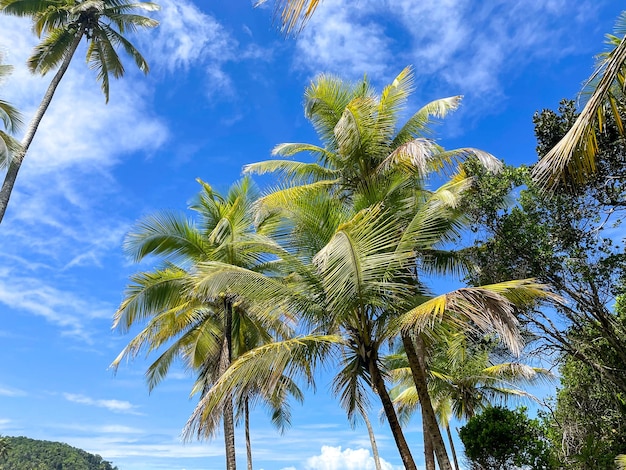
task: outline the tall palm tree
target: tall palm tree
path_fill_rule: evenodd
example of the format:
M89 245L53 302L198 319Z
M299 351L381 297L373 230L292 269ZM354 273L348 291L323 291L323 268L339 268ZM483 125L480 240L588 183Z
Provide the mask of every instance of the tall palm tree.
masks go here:
M8 167L11 157L19 148L19 143L10 135L18 130L22 123L20 114L15 107L6 101L0 99L0 116L5 130L0 130L0 167ZM0 82L12 72L12 66L3 64L3 56L0 52Z
M274 333L282 338L290 333L284 317L269 314L262 318L251 316L246 304L236 300L235 294L227 287L211 296L196 296L191 282L195 272L206 262L213 261L254 270L267 269L265 253L273 244L255 231L252 222L252 204L254 200L254 191L250 179L246 178L232 187L224 198L203 181L199 199L191 207L199 216L197 224L179 215L162 213L149 217L138 224L137 228L126 237L125 249L137 262L149 255L162 257L163 265L152 271L139 273L133 277L125 298L115 316L114 327L125 333L135 323L149 320L143 330L132 340L113 363L115 368L124 357L135 357L141 350L154 351L167 345L165 350L147 370L149 388L156 386L167 374L172 361L181 357L186 367L197 373L198 380L193 390L202 393L226 371L235 357L252 348L269 341ZM219 415L223 420L228 470L234 470L236 465L234 435L233 402L225 401ZM220 418L200 430L198 434L211 435L216 431ZM271 404L277 404L279 391L267 396ZM297 395L297 391L286 381L284 389Z
M43 40L35 49L33 54L28 60L28 65L32 73L44 74L59 67L28 127L18 150L11 161L0 192L0 223L3 218L20 168L36 133L38 127L52 99L55 92L83 38L88 42L86 60L91 69L95 69L107 102L109 98L109 75L118 78L123 76L125 69L115 48L121 47L132 57L139 69L146 73L149 69L148 64L139 52L123 35L127 32L133 32L139 28L151 28L159 25L156 20L137 14L136 10L153 11L159 9L155 3L147 2L131 3L125 0L0 0L0 12L11 15L32 18L34 32Z
M305 91L305 113L318 133L322 145L292 143L277 145L273 153L287 158L300 153L309 153L316 159L316 163L303 163L290 160L271 160L248 165L244 171L255 173L275 172L285 177L287 184L285 188L267 195L261 200L261 208L269 213L282 209L292 221L300 200L310 198L312 194L328 192L354 213L383 203L391 209L387 216L393 218L397 230L407 229L405 237L398 247L398 252L410 252L413 260L422 259L431 270L447 272L459 270L454 256L435 248L438 243L444 243L458 236L461 216L455 202L470 182L455 166L467 156L477 158L489 169L496 171L501 165L494 157L477 149L467 148L446 151L429 137L431 117L442 117L459 106L460 97L452 97L431 102L412 115L403 125L399 125L398 118L413 87L413 73L406 67L378 97L366 78L352 85L332 76L321 76ZM297 231L309 233L312 241L310 253L314 254L328 242L334 231L331 224L320 224L319 220L332 221L334 216L311 217L310 208L297 222L302 226ZM427 178L434 171L455 174L450 183L434 194L424 188ZM440 435L434 438L439 460L446 461L445 446ZM432 411L431 431L437 434L438 428ZM419 278L410 281L416 285L415 293L419 293Z
M582 94L588 96L586 103L573 125L565 135L535 166L532 171L533 179L545 188L554 188L565 175L573 181L579 183L583 182L596 172L596 157L598 150L597 138L598 132L603 132L607 113L611 113L620 132L624 135L624 127L621 116L626 85L626 10L618 18L613 34L607 34L607 42L610 48L607 52L599 55L596 69L587 81Z
M435 331L435 337L431 338L428 369L428 390L433 399L435 411L439 422L446 432L455 467L460 469L449 425L452 416L458 420L471 418L475 413L498 401L503 401L509 398L535 398L520 387L535 384L538 380L550 380L554 376L546 369L530 366L517 362L502 362L491 352L495 345L492 341L474 345L464 332L452 331L445 327ZM403 353L391 357L394 364L394 377L399 383L392 391L394 402L402 419L407 420L419 406L419 398L405 357Z

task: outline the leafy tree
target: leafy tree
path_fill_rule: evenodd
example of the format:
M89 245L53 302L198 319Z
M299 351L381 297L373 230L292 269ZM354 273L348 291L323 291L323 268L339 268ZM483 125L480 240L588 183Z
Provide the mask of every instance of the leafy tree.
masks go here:
M86 60L91 69L95 69L107 102L109 98L109 75L120 78L124 73L124 67L115 48L122 47L134 60L136 64L146 74L149 69L146 61L132 44L124 37L124 33L135 31L138 27L149 28L157 26L158 21L136 14L136 10L153 11L159 8L156 4L148 2L131 3L127 0L0 0L0 12L10 15L33 18L33 31L43 39L27 62L31 72L44 75L54 69L59 67L28 127L21 143L21 148L16 151L9 165L0 193L0 223L3 218L20 168L41 121L81 41L85 38L88 43Z
M63 443L30 439L25 437L10 437L4 436L1 441L7 444L10 449L2 464L3 470L28 470L32 469L43 470L118 470L110 462L103 460L101 456L88 453L80 449L75 448Z
M471 470L511 470L516 469L549 470L555 467L551 457L551 449L538 420L529 419L524 408L520 408L514 411L499 406L487 408L480 414L473 417L460 429L459 434L465 448L465 454L469 461Z
M588 468L612 470L616 467L614 462L618 454L626 453L626 394L613 383L603 379L602 375L582 361L570 355L565 355L560 368L561 386L557 393L552 413L547 416L550 427L552 440L564 467L575 470L583 470ZM623 366L621 359L603 336L601 330L596 323L589 323L585 328L569 330L568 336L576 338L579 343L594 344L597 354L602 356L604 366L620 370ZM615 321L626 327L626 306L624 298L620 296L616 305ZM626 345L626 335L621 339Z
M598 139L597 172L582 185L566 180L560 183L560 190L548 197L531 181L525 168L508 168L497 179L479 169L467 168L478 179L473 197L468 199L468 213L473 214L478 242L466 253L478 268L470 273L470 282L477 285L511 278L532 277L551 286L562 298L551 301L554 311L532 309L525 312L523 318L528 328L541 338L545 347L581 361L617 387L622 393L626 392L626 351L622 345L626 332L611 308L626 273L626 256L616 231L626 205L626 148L615 123L607 122L605 133ZM558 114L547 109L534 116L540 159L566 133L576 119L573 103L563 101ZM601 348L598 343L576 333L592 325L607 344ZM515 206L502 209L502 202L514 186L526 185L519 192ZM606 347L621 360L617 363L605 364ZM555 310L560 319L553 317Z
M573 124L564 136L558 140L541 161L532 170L533 179L541 186L557 190L559 181L565 178L578 184L583 184L597 172L598 168L597 156L600 149L601 133L606 130L606 123L613 119L620 133L624 135L624 127L622 123L620 103L624 98L626 63L626 10L618 18L613 34L607 34L608 51L599 55L597 67L587 82L583 91L588 97L585 105Z

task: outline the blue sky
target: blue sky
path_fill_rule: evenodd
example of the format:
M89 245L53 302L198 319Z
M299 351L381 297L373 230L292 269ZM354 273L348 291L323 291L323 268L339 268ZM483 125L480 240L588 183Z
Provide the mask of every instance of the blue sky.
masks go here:
M197 176L223 191L240 176L244 164L268 158L273 145L287 141L317 142L302 112L303 88L319 73L330 72L352 80L367 75L379 89L409 64L415 68L417 86L408 108L414 110L434 98L464 94L464 106L437 129L444 147L476 146L514 165L535 161L532 115L537 109L556 108L561 97L574 98L593 66L593 55L603 50L603 35L611 30L619 12L619 2L596 0L492 0L485 2L470 0L325 0L300 37L284 39L271 24L272 10L252 7L249 1L213 2L161 0L160 27L133 39L153 68L146 78L129 65L125 79L112 83L110 104L106 105L94 76L78 54L58 91L29 152L0 232L0 433L65 442L102 455L123 470L166 469L223 469L223 441L181 444L180 432L196 402L188 397L192 379L177 370L150 395L143 379L145 360L123 364L115 377L107 368L130 338L111 331L112 316L123 296L129 275L150 265L135 266L124 257L120 243L135 220L160 209L184 210L198 190ZM274 431L262 409L251 418L255 468L269 470L372 469L365 427L350 428L322 373L316 394L309 392L304 406L294 405L293 425L283 437ZM0 96L20 108L28 122L51 77L32 77L23 65L36 41L26 20L0 16L0 49L16 71L0 87ZM376 405L371 416L387 470L400 468L400 460L387 427L378 423ZM417 460L421 460L421 435L416 421L406 431ZM245 454L239 454L239 466L245 467ZM236 435L243 452L243 434Z

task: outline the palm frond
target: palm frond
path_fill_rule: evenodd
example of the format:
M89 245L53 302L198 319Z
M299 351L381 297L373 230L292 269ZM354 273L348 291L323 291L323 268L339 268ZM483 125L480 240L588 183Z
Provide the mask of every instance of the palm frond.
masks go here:
M66 27L64 28L56 28L39 44L35 48L33 53L28 60L28 65L31 72L44 75L59 65L65 58L73 43L76 39L76 34L83 34L71 28Z
M518 326L519 323L515 315L515 309L517 305L524 305L555 296L549 292L547 286L537 283L532 279L526 279L506 282L473 288L462 288L427 301L403 315L401 323L404 328L422 330L444 320L456 325L460 328L475 328L484 332L492 331L498 333L505 345L515 354L519 354L523 345Z
M622 12L617 22L616 31L620 36L612 40L610 35L608 41L612 48L608 53L602 55L596 68L585 87L590 97L572 126L565 135L532 169L533 180L546 189L553 190L562 179L566 176L576 183L581 183L596 172L596 157L598 150L597 133L603 131L606 112L613 112L619 128L623 127L612 95L615 89L623 97L624 89L624 74L626 70L626 44L623 31L626 24L626 12Z
M216 428L210 424L214 421L215 410L219 410L231 396L245 396L252 392L260 390L269 393L281 385L284 377L304 379L310 386L314 385L314 371L320 362L327 359L333 348L343 342L339 336L303 336L284 341L261 346L250 351L237 359L201 399L183 430L183 436L188 439L195 435L209 437ZM254 395L252 399L258 399L258 395Z
M431 132L428 126L431 124L431 117L443 118L451 111L456 110L460 104L462 98L460 95L446 98L435 100L425 105L412 116L398 132L394 139L391 147L395 149L401 145L417 138L427 137Z

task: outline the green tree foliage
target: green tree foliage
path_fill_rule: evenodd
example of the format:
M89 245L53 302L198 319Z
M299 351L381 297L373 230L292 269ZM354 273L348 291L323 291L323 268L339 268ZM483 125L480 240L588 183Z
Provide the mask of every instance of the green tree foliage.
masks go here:
M598 372L583 362L570 355L566 355L560 368L561 380L561 387L557 394L553 413L547 416L552 438L563 466L568 469L581 470L591 468L601 470L612 470L616 467L614 461L618 455L626 453L626 394L614 384L603 379ZM602 355L604 367L612 367L616 370L623 368L624 364L606 339L602 337L601 331L597 324L590 323L585 328L571 330L568 335L580 342L594 343L599 355ZM620 297L617 303L615 321L626 327L626 299ZM626 335L621 339L626 345Z
M580 360L622 391L626 393L626 349L622 346L626 331L611 309L626 272L626 259L617 228L626 205L626 150L615 123L609 122L599 138L599 151L597 155L597 173L583 185L562 181L558 192L548 197L539 190L530 179L526 168L507 168L497 179L477 168L468 165L468 171L478 177L474 196L468 199L468 210L473 216L478 240L467 255L478 268L470 274L470 281L478 285L509 278L532 277L550 285L563 298L552 302L558 318L551 311L539 310L526 311L524 317L529 328L542 337L547 347ZM566 133L576 118L573 102L563 101L557 113L546 109L534 116L540 158ZM586 335L576 334L593 324L598 334L607 343L602 348L597 341L589 342ZM514 206L502 209L503 203L513 187L525 186L517 197ZM617 364L605 365L607 347L621 360Z
M2 470L118 470L110 462L103 460L101 456L92 454L63 443L38 440L22 437L3 437L2 440L8 442L8 451L2 465Z
M551 447L538 420L528 418L525 407L513 411L502 407L489 407L480 414L470 419L467 424L460 429L459 434L465 448L465 454L469 461L471 470L512 470L517 469L540 470L547 470L555 468L551 455Z

